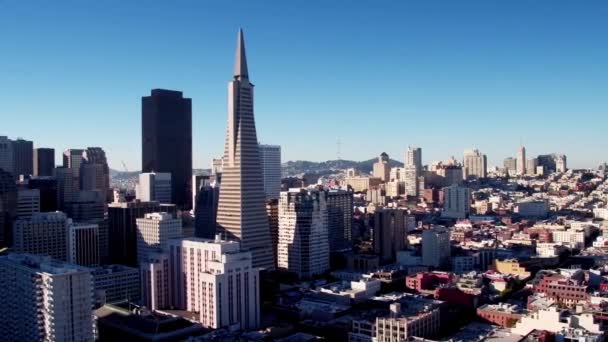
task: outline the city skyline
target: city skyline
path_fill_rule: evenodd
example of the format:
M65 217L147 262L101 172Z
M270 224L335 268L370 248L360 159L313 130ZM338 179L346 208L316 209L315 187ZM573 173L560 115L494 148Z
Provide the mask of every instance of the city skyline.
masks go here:
M224 83L231 66L226 57L232 56L231 38L241 25L247 30L251 44L250 59L257 85L261 85L256 104L259 139L262 143L282 145L284 160L336 160L338 137L341 159L357 160L371 158L383 151L400 159L409 144L422 147L424 164L454 156L461 161L464 149L477 148L488 155L488 166L501 165L504 157L515 156L521 139L529 156L556 152L568 155L570 166L591 168L602 162L608 143L598 138L608 120L603 95L608 86L607 48L598 42L608 31L604 21L608 5L593 1L583 8L560 2L549 2L490 4L474 1L459 4L386 4L392 11L352 3L347 7L337 4L325 5L325 11L287 7L274 2L262 5L224 4L192 4L166 11L165 5L154 4L145 8L128 4L84 6L60 4L34 7L27 4L4 4L0 16L0 38L7 42L0 71L10 88L0 93L0 110L4 114L2 135L33 140L36 147L55 147L57 158L64 149L100 145L107 153L110 166L121 171L123 159L132 172L141 164L139 114L139 99L155 87L176 90L193 99L193 167L208 168L211 158L222 156L226 102ZM306 145L290 138L295 130L308 132ZM573 121L582 115L594 122L574 130ZM138 9L145 14L133 23L123 19ZM162 50L152 44L154 37L165 40ZM37 125L22 125L23 116L37 121ZM372 143L368 141L370 128L378 131ZM294 79L288 93L284 84L287 77ZM163 17L175 25L155 25ZM313 18L315 27L302 26ZM104 26L107 20L115 20L112 27ZM72 32L74 24L79 24L79 32ZM31 13L18 22L19 14ZM103 58L90 57L103 52ZM96 127L91 131L77 127Z

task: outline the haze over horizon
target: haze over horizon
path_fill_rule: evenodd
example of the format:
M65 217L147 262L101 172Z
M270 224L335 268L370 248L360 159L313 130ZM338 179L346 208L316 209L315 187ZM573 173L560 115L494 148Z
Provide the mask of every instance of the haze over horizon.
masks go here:
M531 156L555 152L567 155L571 168L594 167L607 159L608 140L603 139L608 121L608 106L605 97L608 92L608 47L602 43L608 33L608 3L590 0L584 7L564 1L489 3L484 1L405 3L387 3L382 8L361 3L320 3L299 7L272 1L261 4L183 2L179 9L171 4L109 1L102 3L0 3L1 77L0 106L3 122L0 134L33 140L36 147L54 147L59 157L63 149L99 146L106 150L111 168L122 171L121 160L133 171L141 168L141 98L155 88L178 90L193 99L193 167L208 168L210 159L221 155L225 138L227 86L231 74L237 28L245 28L250 75L256 91L255 113L259 140L263 143L282 145L283 161L296 160L324 161L337 159L337 138L341 139L340 158L360 162L384 152L400 162L408 145L421 146L424 164L454 156L460 160L464 149L476 147L488 156L488 166L501 165L504 158L515 155L521 140Z

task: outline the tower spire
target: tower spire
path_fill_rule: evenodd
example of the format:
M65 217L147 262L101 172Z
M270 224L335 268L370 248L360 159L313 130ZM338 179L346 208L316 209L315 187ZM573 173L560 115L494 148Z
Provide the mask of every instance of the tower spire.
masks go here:
M236 54L235 57L234 73L234 77L237 79L241 78L248 79L248 73L246 57L244 39L243 31L241 27L238 33Z

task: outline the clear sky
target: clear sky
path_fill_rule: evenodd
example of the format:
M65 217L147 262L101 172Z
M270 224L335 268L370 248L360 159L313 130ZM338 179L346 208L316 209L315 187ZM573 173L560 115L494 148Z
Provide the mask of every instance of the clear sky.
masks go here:
M231 78L237 29L244 27L250 75L256 87L255 110L259 140L264 142L283 146L283 160L335 160L340 137L342 159L366 160L384 151L400 161L408 144L422 146L424 163L455 156L461 160L463 149L476 147L488 155L490 165L500 164L506 156L514 156L521 140L531 155L554 152L567 153L571 167L592 167L608 159L608 0L564 1L555 0L505 1L182 1L32 1L0 0L0 134L34 140L35 146L62 149L94 146L105 148L112 168L121 169L122 159L132 171L141 169L141 100L153 87L180 90L193 99L193 150L195 167L208 167L210 158L222 154L225 130L227 81Z

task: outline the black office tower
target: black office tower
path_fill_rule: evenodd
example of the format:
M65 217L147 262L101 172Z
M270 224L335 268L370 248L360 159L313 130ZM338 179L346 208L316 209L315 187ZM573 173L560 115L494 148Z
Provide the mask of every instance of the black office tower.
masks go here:
M192 173L192 102L190 98L184 98L182 92L160 89L152 89L151 96L142 97L142 172L164 172L171 173L172 179L172 202L182 209L192 209L191 185Z
M33 176L53 176L53 170L55 167L55 150L52 148L36 148L33 152Z

